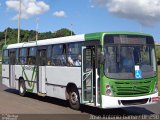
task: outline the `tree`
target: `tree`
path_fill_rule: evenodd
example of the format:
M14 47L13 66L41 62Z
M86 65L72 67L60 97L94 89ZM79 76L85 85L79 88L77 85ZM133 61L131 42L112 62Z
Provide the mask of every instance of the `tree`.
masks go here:
M48 31L50 32L40 33L39 32L38 38L39 40L46 39L53 38L53 36L52 32Z
M49 31L49 32L38 33L38 40L53 38L60 37L68 36L72 35L70 34L75 35L75 33L66 28L61 28L63 29L57 30L57 31L53 33ZM35 41L36 39L36 31L34 30L21 30L20 38L20 42L22 42ZM17 43L18 29L7 28L7 40L7 44L12 44ZM6 30L2 31L4 32L0 32L0 49L2 49L3 44L4 46L5 40L5 32Z
M160 64L160 45L157 45L156 48L156 52L157 62L159 66Z
M76 34L72 31L68 29L64 28L63 28L59 30L57 30L54 34L54 36L55 38L60 37L69 36L74 35Z
M2 41L5 37L4 32L0 32L0 41Z

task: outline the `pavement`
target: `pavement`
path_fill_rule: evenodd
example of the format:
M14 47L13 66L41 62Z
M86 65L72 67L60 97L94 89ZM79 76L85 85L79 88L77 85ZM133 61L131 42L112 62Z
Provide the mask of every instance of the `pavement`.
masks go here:
M151 116L160 114L160 103L155 104L146 106L136 107L121 108L115 109L101 109L88 106L82 105L81 110L77 111L78 110L72 110L69 106L67 101L62 100L50 97L41 97L35 94L27 93L26 97L23 97L19 96L18 91L13 89L8 88L1 84L1 81L0 83L0 114L2 114L2 117L7 114L16 114L20 115L23 114L27 115L31 114L34 115L34 114L39 116L38 120L40 120L40 118L47 117L48 117L48 114L52 116L52 118L56 116L54 115L59 115L56 117L62 117L62 115L64 119L68 117L71 118L80 118L84 117L90 119L92 119L92 116L104 116L102 115L109 116L120 116L120 117L124 116L128 116L132 115L137 116L145 116L143 115ZM70 116L67 115L72 115Z

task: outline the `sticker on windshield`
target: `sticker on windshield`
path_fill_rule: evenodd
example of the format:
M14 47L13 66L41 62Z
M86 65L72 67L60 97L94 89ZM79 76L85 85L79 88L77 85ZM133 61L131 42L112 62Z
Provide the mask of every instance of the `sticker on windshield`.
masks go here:
M141 79L142 77L142 73L139 66L137 64L135 67L135 78L137 79Z

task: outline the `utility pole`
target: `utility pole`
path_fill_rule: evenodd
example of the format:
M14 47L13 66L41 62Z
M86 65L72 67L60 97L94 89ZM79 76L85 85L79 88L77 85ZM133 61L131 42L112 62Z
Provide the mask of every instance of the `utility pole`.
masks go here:
M21 0L19 0L19 9L18 22L18 34L17 43L21 42L20 41L20 25L21 13Z
M73 24L71 24L71 37L73 35L72 30Z
M7 32L8 28L6 28L5 33L5 46L6 44L7 36Z
M37 17L36 22L36 43L38 39L38 31L39 23L39 19Z

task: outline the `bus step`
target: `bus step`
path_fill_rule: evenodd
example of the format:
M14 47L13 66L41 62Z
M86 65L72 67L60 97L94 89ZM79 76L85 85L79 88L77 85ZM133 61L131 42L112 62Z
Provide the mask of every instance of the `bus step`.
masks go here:
M38 96L46 97L44 96L46 96L46 93L44 93L38 92Z
M91 106L94 107L96 105L93 103L86 103L85 105Z

